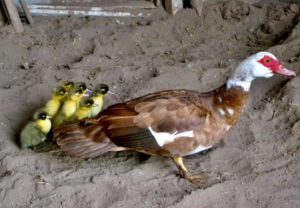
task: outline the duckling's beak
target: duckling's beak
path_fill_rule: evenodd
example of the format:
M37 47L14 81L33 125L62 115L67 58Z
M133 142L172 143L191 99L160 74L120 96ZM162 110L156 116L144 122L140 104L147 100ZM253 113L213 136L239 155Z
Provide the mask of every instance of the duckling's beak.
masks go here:
M92 90L91 90L87 88L84 92L83 96L86 97L90 96L92 94Z
M48 115L45 117L48 119L52 119L52 116Z
M106 93L110 95L115 99L117 99L117 93L115 93L109 90L109 91Z
M92 107L99 107L99 104L93 104Z
M107 93L112 95L116 95L117 94L109 90Z

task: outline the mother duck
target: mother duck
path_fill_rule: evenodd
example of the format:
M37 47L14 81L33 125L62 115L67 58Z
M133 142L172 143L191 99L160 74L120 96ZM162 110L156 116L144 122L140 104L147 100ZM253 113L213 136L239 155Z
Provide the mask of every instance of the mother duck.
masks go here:
M57 143L66 154L72 156L82 158L94 158L111 151L121 151L130 150L145 153L151 155L158 155L172 158L179 170L181 176L191 181L205 181L205 177L201 175L192 175L184 165L182 157L200 152L209 149L222 140L227 132L236 122L243 111L247 102L250 87L253 80L259 77L270 78L275 74L279 74L287 76L295 76L295 72L287 69L282 64L274 55L268 52L258 52L244 60L237 68L225 85L217 89L207 93L202 93L191 90L167 90L149 94L126 102L113 105L109 107L100 113L94 118L82 120L78 122L65 125L55 129L54 133Z

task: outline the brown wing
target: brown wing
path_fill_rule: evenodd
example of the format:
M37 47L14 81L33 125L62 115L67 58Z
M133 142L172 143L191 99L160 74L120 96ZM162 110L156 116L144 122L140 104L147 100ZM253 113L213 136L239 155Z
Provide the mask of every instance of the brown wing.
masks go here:
M95 121L89 119L84 121L74 123L61 126L55 129L54 130L54 136L57 143L67 155L75 157L84 158L94 158L99 156L107 152L111 151L115 151L124 150L124 149L118 147L110 141L101 128Z
M155 93L121 104L111 106L98 115L96 119L90 119L76 123L64 126L55 130L55 135L58 145L68 154L72 156L77 156L87 158L98 156L108 151L115 151L129 149L152 154L160 154L167 155L169 150L159 146L155 139L148 128L150 127L157 132L164 132L177 133L189 131L204 123L208 112L207 110L195 105L195 91L178 90L173 91L166 91Z

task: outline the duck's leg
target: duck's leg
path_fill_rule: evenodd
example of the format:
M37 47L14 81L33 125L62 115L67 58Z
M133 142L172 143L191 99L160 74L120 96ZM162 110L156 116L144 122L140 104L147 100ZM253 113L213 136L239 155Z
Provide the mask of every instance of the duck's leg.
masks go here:
M188 180L193 183L199 183L203 185L207 182L207 176L203 175L192 175L185 166L183 162L183 158L179 156L172 157L172 158L176 165L179 170L179 175L184 178Z

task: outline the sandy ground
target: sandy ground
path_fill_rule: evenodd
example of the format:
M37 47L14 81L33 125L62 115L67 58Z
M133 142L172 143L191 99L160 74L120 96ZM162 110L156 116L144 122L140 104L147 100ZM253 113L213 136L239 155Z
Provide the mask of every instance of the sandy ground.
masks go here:
M228 133L224 142L209 152L188 157L186 163L193 173L203 172L210 176L211 182L204 190L175 175L176 169L170 160L158 157L146 157L141 154L131 152L111 153L97 159L83 161L65 156L55 148L45 149L41 151L20 150L17 143L19 131L35 110L48 99L51 89L64 80L84 81L93 86L100 82L109 84L118 97L107 97L106 105L126 100L147 93L165 89L183 88L207 91L223 84L239 62L253 52L264 50L272 51L290 68L300 74L300 36L299 7L285 1L262 1L253 5L240 1L229 1L225 3L210 1L205 4L203 15L199 18L191 8L180 12L175 16L167 16L162 9L157 9L151 17L146 19L77 17L37 17L35 27L26 27L25 34L15 34L11 26L0 27L0 199L0 207L60 207L69 208L90 207L94 208L105 207L169 207L230 208L234 207L253 208L293 208L300 207L300 164L299 160L300 134L300 76L290 80L280 77L255 81L251 90L251 97L246 109L235 127Z

